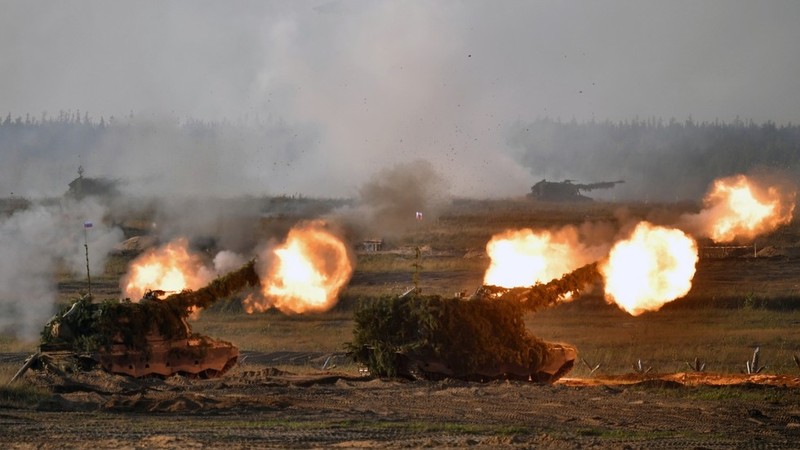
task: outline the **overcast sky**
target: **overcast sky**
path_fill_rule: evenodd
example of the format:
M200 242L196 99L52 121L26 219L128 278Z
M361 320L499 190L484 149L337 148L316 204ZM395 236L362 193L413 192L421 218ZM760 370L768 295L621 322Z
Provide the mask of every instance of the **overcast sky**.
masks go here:
M169 116L207 120L280 119L310 131L318 151L334 156L324 162L352 183L345 169L356 164L376 170L382 165L425 157L438 168L461 169L455 188L469 188L470 179L487 184L503 175L511 192L530 185L529 172L512 161L481 161L487 150L504 150L510 125L547 116L567 120L620 120L648 117L729 121L735 118L800 123L800 2L793 1L490 1L0 1L0 19L0 114L57 116L60 110L81 110L97 120L100 116ZM323 193L352 194L354 185L318 185Z

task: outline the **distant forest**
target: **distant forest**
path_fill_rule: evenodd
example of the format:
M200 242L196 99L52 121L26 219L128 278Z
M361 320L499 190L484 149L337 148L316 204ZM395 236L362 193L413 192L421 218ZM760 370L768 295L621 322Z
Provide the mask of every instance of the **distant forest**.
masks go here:
M796 179L800 176L800 126L736 120L730 123L650 119L619 122L567 122L546 118L528 122L518 122L510 127L507 144L515 159L531 172L531 185L543 178L553 181L572 179L579 183L586 183L624 179L625 183L607 191L593 191L587 195L597 198L628 200L669 201L701 199L714 178L755 171L778 171ZM193 121L138 122L134 117L93 119L86 113L67 111L52 117L43 114L39 117L7 115L0 120L0 154L3 164L54 158L65 161L65 157L81 154L86 149L118 141L120 136L167 133L186 143L203 141L221 145L221 136L235 134L240 130L259 128L276 144L266 151L284 153L287 159L311 140L296 141L297 130L274 121L264 125Z
M536 176L559 181L570 177L579 182L611 181L623 178L626 182L601 195L625 199L669 201L701 198L714 178L756 171L777 171L797 179L800 174L800 126L791 124L777 126L773 121L761 124L736 120L731 123L683 121L650 119L613 123L608 121L583 123L543 119L528 123L518 123L513 126L508 142L518 160ZM595 197L595 191L588 195Z
M0 116L0 196L15 192L36 197L63 194L69 182L76 177L79 164L85 168L87 177L100 177L122 181L121 191L143 195L157 195L164 192L180 195L203 193L226 196L232 196L255 192L286 193L286 185L293 172L284 168L299 164L299 160L319 139L312 127L301 124L288 124L279 118L253 119L238 122L222 121L214 122L158 116L92 117L86 113L67 111L54 116Z
M94 119L89 114L79 111L61 111L56 117L44 113L37 118L29 114L13 117L9 112L0 123L0 149L14 149L16 154L28 157L38 157L72 155L77 155L112 135L124 134L134 128L141 133L154 133L159 130L168 130L188 138L199 139L213 135L220 130L232 126L227 122L220 123L191 120L180 123L176 119L157 122L139 120L132 114L121 119L114 117Z

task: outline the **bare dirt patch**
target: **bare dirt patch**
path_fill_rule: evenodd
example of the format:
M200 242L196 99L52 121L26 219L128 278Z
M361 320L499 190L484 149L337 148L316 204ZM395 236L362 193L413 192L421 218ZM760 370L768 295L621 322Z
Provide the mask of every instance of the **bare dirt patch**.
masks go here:
M175 377L165 379L134 379L98 371L62 376L39 372L30 373L25 381L46 388L52 393L32 408L0 408L0 442L7 448L80 448L103 447L153 448L328 447L454 447L471 446L501 448L528 447L566 448L585 447L610 448L720 448L743 447L795 448L800 434L800 377L771 375L742 376L715 374L630 375L601 379L570 378L553 385L513 382L474 383L452 380L434 382L370 379L352 371L299 374L255 364L245 364L218 380L197 380Z

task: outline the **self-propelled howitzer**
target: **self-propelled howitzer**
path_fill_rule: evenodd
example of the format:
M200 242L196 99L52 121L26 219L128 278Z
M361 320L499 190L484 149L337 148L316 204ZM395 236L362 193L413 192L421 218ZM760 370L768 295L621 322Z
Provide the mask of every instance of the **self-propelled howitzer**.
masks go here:
M39 355L40 359L76 359L82 366L98 364L105 371L137 377L154 375L165 376L180 374L204 377L219 376L237 363L239 351L233 344L193 333L186 320L193 311L207 307L220 299L228 297L245 288L259 285L259 278L255 269L253 260L239 269L216 279L206 286L196 290L187 290L164 297L164 291L150 291L137 304L128 300L93 303L91 297L86 296L76 301L68 308L57 314L47 324L43 332Z
M418 295L415 291L401 297L386 297L364 304L355 313L354 341L349 346L354 360L366 366L370 373L380 376L433 379L446 377L478 381L510 379L551 383L562 377L572 369L577 358L577 350L571 345L544 341L528 332L524 322L524 312L556 304L594 284L600 279L596 264L590 264L550 282L527 287L509 288L482 285L470 299Z
M592 201L592 199L582 194L582 192L590 191L600 189L609 189L618 184L624 183L624 180L598 182L585 184L579 183L575 183L571 180L565 180L561 182L548 181L543 179L531 187L531 191L526 195L530 198L538 201L561 202L583 202Z

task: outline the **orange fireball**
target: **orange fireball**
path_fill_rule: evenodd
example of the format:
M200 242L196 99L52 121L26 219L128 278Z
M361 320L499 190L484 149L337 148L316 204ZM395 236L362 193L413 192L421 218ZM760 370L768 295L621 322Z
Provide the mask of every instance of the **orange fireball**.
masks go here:
M566 227L557 231L535 231L530 229L510 230L493 236L486 247L491 263L484 276L484 284L509 288L528 286L549 281L560 277L594 260L593 252L580 243L577 230L573 227Z
M647 311L657 311L665 304L688 293L690 289L698 258L697 246L694 240L680 230L656 226L646 222L641 222L637 226L630 238L616 243L611 250L607 261L601 264L600 268L605 280L605 289L607 301L617 304L620 308L635 316Z
M179 238L161 247L149 250L132 261L125 276L120 280L120 287L124 296L136 301L142 298L147 290L162 290L168 292L179 292L185 289L199 289L215 278L215 272L204 266L202 258L189 252L187 239Z
M730 242L738 238L751 239L762 233L769 232L791 221L794 207L795 192L787 192L774 186L764 187L743 175L716 180L704 202L706 206L692 222L699 222L702 234L706 235L716 242Z
M352 271L351 255L345 243L325 228L323 222L312 222L291 229L283 245L266 251L260 258L261 296L249 296L243 303L247 313L266 310L274 307L286 313L320 312L328 310L334 306L338 298L338 294L350 278Z

